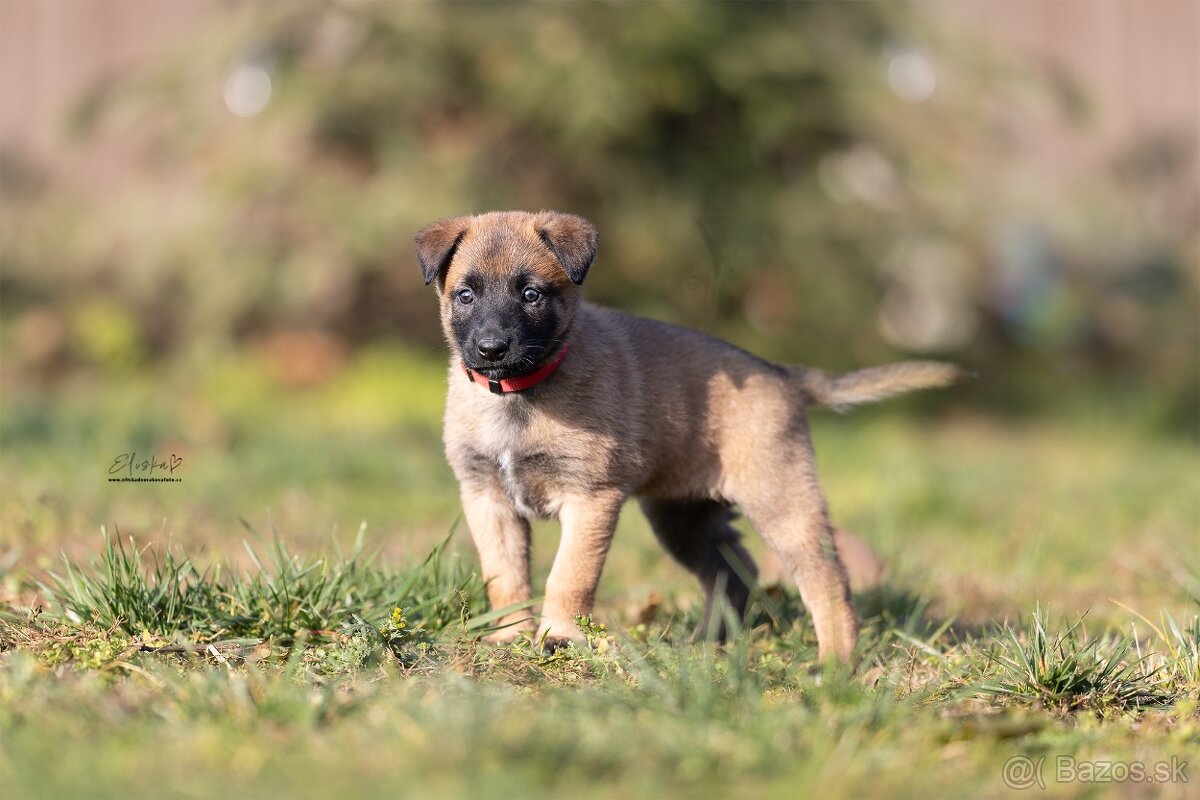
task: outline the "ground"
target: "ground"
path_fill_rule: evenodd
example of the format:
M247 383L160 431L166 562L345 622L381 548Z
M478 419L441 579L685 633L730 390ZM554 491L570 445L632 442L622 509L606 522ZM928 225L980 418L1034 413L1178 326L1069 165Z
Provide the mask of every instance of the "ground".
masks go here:
M78 379L66 388L6 391L0 424L0 778L5 797L327 796L798 796L995 796L1026 784L1036 795L1200 795L1200 547L1200 455L1195 440L1128 425L1128 410L1084 402L1059 413L1006 418L949 405L900 404L846 416L820 414L812 427L834 519L873 544L888 564L884 586L855 598L865 624L855 670L821 669L811 628L792 586L765 585L738 637L724 648L685 641L697 615L698 588L659 552L634 506L624 513L593 617L582 621L591 645L545 656L529 643L497 649L477 642L491 621L437 433L444 373L435 355L382 350L364 353L328 384L300 390L282 388L252 362L234 359L202 371ZM178 462L179 483L110 483L111 462L130 450ZM555 527L535 528L536 574L544 577L555 548Z

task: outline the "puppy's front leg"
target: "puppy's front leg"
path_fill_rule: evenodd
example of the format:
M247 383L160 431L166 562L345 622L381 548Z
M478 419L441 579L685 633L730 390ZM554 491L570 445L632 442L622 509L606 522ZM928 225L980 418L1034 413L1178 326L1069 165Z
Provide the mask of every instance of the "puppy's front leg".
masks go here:
M531 586L529 551L530 529L528 521L517 513L510 498L499 486L488 483L463 483L461 493L465 517L480 558L482 572L492 609L498 609L531 599ZM484 638L487 642L498 643L509 641L524 633L533 632L534 626L532 611L525 609L505 616L495 624L507 626Z
M551 650L565 645L570 640L583 640L584 636L572 618L591 613L597 587L625 494L620 492L610 491L584 496L573 496L564 502L559 514L562 530L560 544L547 582L543 618L536 639Z

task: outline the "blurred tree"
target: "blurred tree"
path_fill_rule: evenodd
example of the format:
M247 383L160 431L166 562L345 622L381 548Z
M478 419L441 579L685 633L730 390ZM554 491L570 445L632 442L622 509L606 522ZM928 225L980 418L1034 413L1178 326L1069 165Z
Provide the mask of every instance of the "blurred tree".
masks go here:
M1023 364L1035 375L1066 363L1153 371L1181 393L1195 390L1195 264L1184 255L1195 241L1194 212L1146 220L1142 208L1168 200L1185 149L1165 147L1130 159L1091 186L1048 194L1017 162L1016 120L1075 113L1072 94L1039 75L997 63L973 44L928 28L906 6L890 3L316 3L259 5L135 86L110 87L89 97L75 117L83 141L129 156L132 167L100 196L85 186L24 180L1 224L4 316L64 314L63 327L151 355L218 348L289 329L319 330L350 345L387 335L436 342L435 309L414 268L410 240L419 225L443 215L507 208L559 208L590 216L602 230L601 254L588 288L593 299L713 331L773 357L843 368L908 352L948 353L998 371ZM97 294L133 315L98 317ZM122 319L120 335L94 331L97 319Z

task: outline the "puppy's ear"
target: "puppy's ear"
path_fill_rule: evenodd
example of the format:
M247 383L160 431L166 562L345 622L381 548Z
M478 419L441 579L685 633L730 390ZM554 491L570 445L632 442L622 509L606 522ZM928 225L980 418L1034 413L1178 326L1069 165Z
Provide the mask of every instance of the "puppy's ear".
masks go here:
M541 239L561 263L569 278L577 285L582 283L596 254L598 243L598 232L591 222L579 216L554 212L542 212L536 224L536 228Z
M425 284L429 284L447 269L457 247L470 225L470 217L460 216L441 219L422 228L415 238L417 259L421 268Z

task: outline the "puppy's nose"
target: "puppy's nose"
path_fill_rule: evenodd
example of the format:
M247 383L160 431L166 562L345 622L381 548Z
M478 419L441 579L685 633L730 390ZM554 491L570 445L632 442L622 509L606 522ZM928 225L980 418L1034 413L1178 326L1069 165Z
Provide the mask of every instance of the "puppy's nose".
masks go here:
M497 361L503 358L507 352L508 348L508 341L497 338L485 338L478 341L477 348L480 355L485 359L491 361Z

